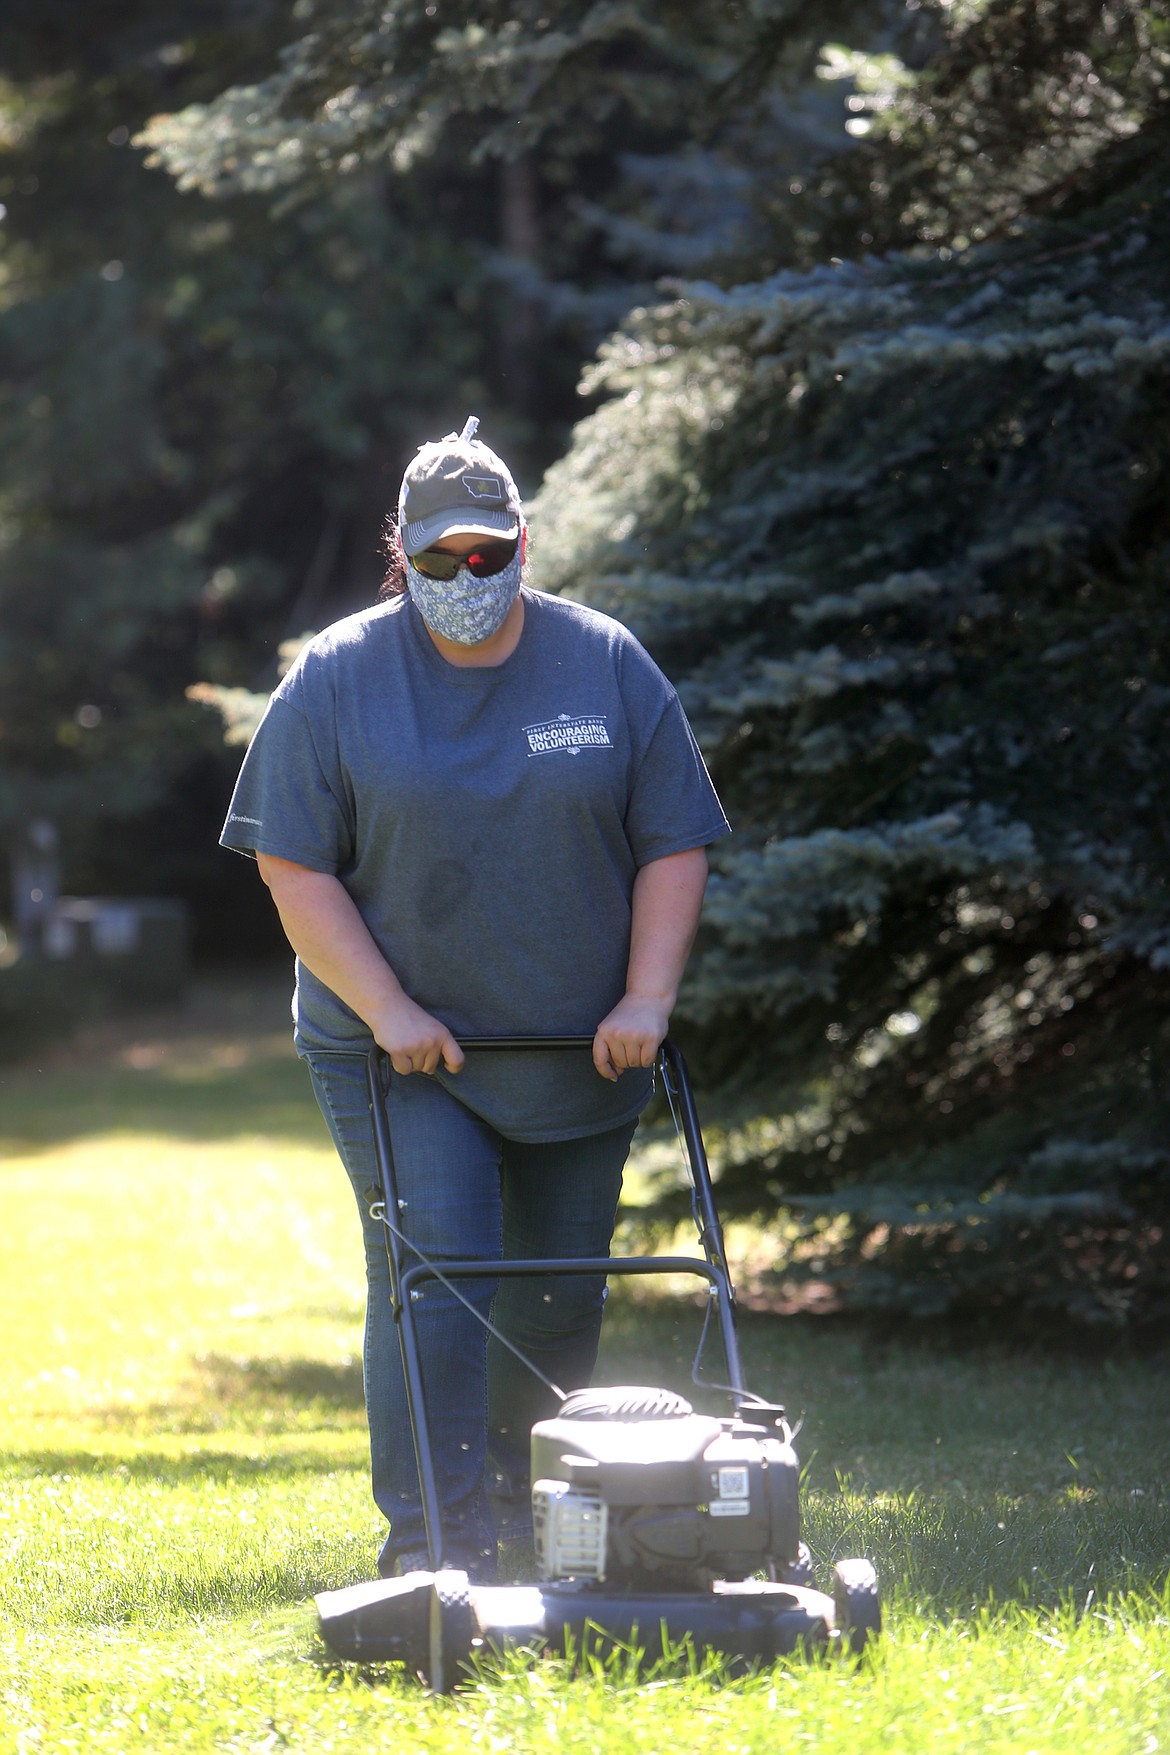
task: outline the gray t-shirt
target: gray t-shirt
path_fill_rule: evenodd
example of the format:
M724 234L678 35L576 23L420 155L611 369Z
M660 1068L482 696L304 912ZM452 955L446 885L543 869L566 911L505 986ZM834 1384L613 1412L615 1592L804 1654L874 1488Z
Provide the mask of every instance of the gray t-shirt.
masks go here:
M591 1034L624 993L634 876L641 865L720 838L728 825L674 690L633 636L613 619L577 604L524 589L525 622L517 648L499 667L458 667L441 657L406 596L346 618L310 640L274 694L243 763L221 842L242 854L264 852L340 878L407 994L460 1035ZM435 1075L498 1131L519 1141L568 1138L614 1127L639 1113L652 1089L650 1071L626 1071L615 1084L598 1076L587 1051L470 1054L458 1075ZM372 1044L368 1026L299 963L294 1011L298 1051L361 1052Z

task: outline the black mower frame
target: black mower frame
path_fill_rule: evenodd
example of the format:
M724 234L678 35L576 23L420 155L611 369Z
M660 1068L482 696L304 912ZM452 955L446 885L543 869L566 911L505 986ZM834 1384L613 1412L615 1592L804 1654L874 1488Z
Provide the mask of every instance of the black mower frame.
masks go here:
M394 1227L385 1225L392 1305L400 1343L431 1571L444 1568L442 1520L431 1446L422 1368L411 1294L428 1280L474 1278L691 1274L706 1280L716 1311L727 1370L727 1388L737 1410L742 1404L759 1405L746 1390L734 1319L734 1294L708 1163L685 1058L669 1037L658 1051L657 1066L679 1117L698 1213L703 1258L679 1256L502 1259L481 1261L437 1258L406 1265L396 1216L400 1211L391 1132L385 1106L384 1072L387 1056L375 1046L367 1056L367 1081L383 1212L374 1217L394 1216ZM458 1045L466 1052L589 1051L595 1038L585 1035L461 1037Z

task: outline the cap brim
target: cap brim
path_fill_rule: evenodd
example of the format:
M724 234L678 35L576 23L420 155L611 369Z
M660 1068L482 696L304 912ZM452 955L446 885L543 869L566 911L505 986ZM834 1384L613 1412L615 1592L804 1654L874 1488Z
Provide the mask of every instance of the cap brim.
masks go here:
M519 536L520 522L514 514L505 509L498 512L483 511L470 517L462 513L444 512L404 525L401 532L404 551L408 556L417 554L446 537L455 534L494 536L507 539Z

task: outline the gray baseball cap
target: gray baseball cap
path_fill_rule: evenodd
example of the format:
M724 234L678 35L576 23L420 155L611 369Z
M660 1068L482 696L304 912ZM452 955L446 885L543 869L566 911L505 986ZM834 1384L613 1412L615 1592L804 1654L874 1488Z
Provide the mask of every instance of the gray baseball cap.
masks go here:
M454 531L508 538L518 536L523 521L521 499L508 467L475 435L479 420L472 415L460 433L423 444L405 472L399 498L399 528L406 555L418 554Z

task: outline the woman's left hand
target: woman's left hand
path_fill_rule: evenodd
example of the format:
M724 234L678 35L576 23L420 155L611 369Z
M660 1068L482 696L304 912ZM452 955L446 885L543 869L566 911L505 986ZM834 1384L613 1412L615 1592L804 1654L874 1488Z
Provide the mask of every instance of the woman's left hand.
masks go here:
M625 1069L652 1066L669 1024L670 1008L663 1000L628 992L598 1027L593 1044L593 1062L600 1075L613 1083Z

